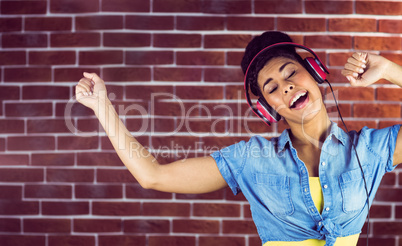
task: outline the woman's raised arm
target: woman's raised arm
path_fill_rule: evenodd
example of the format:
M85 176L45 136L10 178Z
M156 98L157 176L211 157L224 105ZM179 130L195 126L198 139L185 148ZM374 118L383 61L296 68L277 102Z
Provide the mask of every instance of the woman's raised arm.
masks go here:
M104 81L97 75L93 73L84 73L84 77L79 81L76 87L76 97L78 102L92 109L99 120L110 140L120 159L143 188L169 192L194 194L211 192L228 186L219 171L215 161L212 157L191 158L174 162L170 164L160 165L154 157L132 136L118 116L118 115L107 96L107 91Z

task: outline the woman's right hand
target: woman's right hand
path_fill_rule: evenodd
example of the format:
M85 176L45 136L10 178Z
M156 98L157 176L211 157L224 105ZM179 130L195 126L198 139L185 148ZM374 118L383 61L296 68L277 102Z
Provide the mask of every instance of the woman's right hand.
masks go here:
M91 109L96 113L101 103L105 103L107 99L107 92L106 88L105 83L96 73L91 73L83 72L84 77L81 78L76 86L76 99L78 102Z

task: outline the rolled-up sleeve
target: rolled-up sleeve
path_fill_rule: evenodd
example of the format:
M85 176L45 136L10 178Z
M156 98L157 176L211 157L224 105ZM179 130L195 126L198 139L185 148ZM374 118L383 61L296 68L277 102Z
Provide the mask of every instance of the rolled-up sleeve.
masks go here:
M241 190L237 181L237 179L243 168L243 167L247 153L247 144L243 141L240 142L220 150L212 153L211 155L215 160L217 164L219 170L221 174L234 194L238 194Z

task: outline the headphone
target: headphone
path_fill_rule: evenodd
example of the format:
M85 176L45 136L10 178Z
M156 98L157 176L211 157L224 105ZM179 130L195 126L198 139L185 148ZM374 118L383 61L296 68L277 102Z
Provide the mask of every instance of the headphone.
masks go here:
M247 68L244 79L244 86L247 102L250 107L255 114L260 118L268 125L278 122L282 117L268 104L263 96L260 96L257 101L256 106L252 104L249 93L250 84L249 83L248 72L255 59L262 53L274 48L285 46L297 47L303 49L307 51L315 57L308 57L303 60L303 64L306 69L315 80L321 85L326 80L326 75L330 73L328 70L315 53L309 48L299 44L290 42L281 42L266 47L257 53L251 61Z

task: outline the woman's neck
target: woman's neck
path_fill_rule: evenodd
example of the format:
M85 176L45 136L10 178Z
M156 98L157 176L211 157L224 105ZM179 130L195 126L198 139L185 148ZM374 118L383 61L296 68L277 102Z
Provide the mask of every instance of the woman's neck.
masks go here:
M319 112L314 118L304 122L300 123L295 123L289 122L289 127L290 125L291 132L290 136L294 145L303 146L308 146L320 148L328 135L330 130L331 122L329 119L327 112L325 108Z

